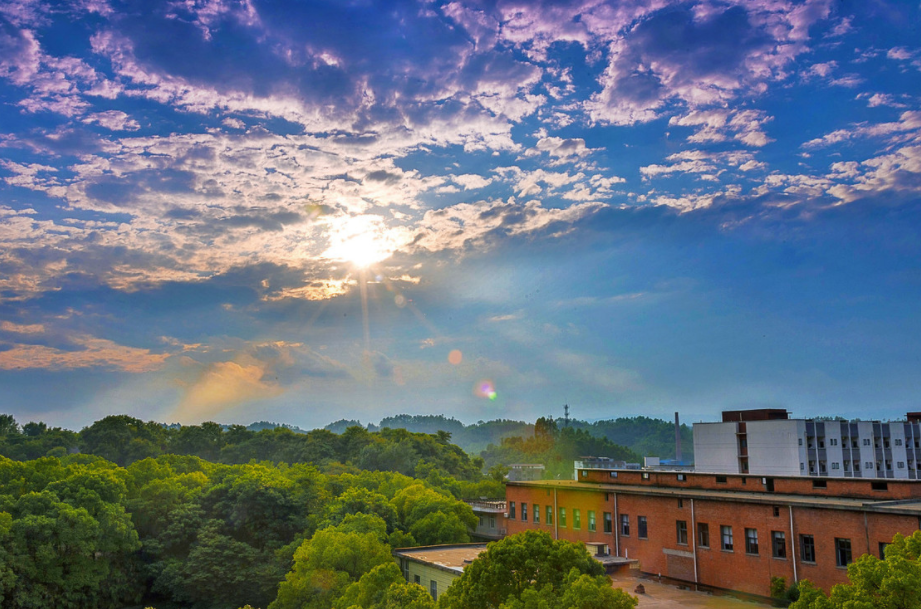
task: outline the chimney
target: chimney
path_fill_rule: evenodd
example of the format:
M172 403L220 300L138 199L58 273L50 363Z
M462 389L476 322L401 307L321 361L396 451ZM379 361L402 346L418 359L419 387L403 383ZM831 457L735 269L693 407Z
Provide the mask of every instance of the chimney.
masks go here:
M678 462L682 461L681 446L680 426L679 421L679 413L675 411L675 458Z

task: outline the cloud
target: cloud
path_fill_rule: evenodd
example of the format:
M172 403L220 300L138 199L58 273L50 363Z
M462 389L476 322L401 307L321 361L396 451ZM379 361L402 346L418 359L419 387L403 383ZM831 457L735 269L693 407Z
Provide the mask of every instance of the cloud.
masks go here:
M40 334L45 332L45 327L41 324L18 324L7 321L2 321L0 324L0 330L13 333L22 334Z
M10 370L25 369L68 370L87 368L102 368L132 373L144 373L160 369L171 354L151 354L150 350L120 345L112 341L85 335L79 335L70 339L76 348L67 350L42 345L17 343L9 345L7 349L0 351L0 369Z
M105 112L95 113L87 115L82 121L87 124L98 124L107 129L114 131L135 131L141 128L139 123L124 112L111 110Z
M769 82L785 78L787 67L797 55L806 51L809 27L829 15L829 3L825 0L791 7L784 4L717 7L708 4L697 7L675 7L655 13L628 29L622 38L611 41L608 51L610 60L600 82L603 88L585 106L593 120L619 125L650 121L667 112L673 103L680 102L692 110L724 105L744 92L756 94L763 92Z
M602 209L605 205L594 203L579 203L563 209L544 208L538 201L529 201L522 204L509 200L508 202L496 201L473 204L464 203L438 210L427 211L419 223L412 243L415 249L436 252L446 250L463 250L486 247L503 238L521 236L525 237L539 231L547 233L551 236L559 236L571 230L573 223Z
M806 142L801 146L806 149L814 149L823 148L853 139L873 137L889 137L890 142L909 141L917 139L921 130L921 111L906 111L900 115L898 121L885 123L869 123L865 122L852 125L849 129L840 129Z

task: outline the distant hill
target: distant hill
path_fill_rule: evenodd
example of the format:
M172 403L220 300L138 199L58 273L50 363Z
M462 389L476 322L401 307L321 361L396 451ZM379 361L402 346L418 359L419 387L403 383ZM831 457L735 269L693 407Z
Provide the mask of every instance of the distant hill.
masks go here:
M451 441L461 447L469 454L480 455L491 446L499 446L505 438L528 438L534 436L534 423L502 419L466 425L456 419L438 415L415 415L401 414L382 419L378 425L370 423L366 425L354 420L341 420L324 427L331 432L341 433L348 427L354 425L365 427L370 431L376 431L384 428L403 429L413 432L430 433L445 431L451 434ZM640 457L655 456L665 459L675 458L674 424L669 421L640 416L588 422L571 418L568 425L575 430L583 430L592 436L626 448ZM691 427L681 424L682 461L693 461L693 439ZM563 419L555 419L558 428L564 427Z

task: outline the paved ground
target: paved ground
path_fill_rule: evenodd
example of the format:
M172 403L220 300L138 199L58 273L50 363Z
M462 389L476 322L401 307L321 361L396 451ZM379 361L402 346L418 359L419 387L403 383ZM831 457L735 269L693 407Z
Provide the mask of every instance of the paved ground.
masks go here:
M774 607L769 604L741 600L732 597L714 595L706 593L680 589L676 586L658 582L654 579L639 578L634 576L618 574L613 577L615 587L623 589L639 599L637 609L766 609ZM645 586L645 594L635 594L634 589L639 582Z

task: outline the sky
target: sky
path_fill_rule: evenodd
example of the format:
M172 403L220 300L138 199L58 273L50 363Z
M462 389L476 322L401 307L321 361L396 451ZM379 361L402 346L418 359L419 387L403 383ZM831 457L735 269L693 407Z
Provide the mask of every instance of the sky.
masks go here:
M275 421L312 429L343 418L371 422L399 413L441 414L467 422L563 415L589 420L643 415L690 422L718 420L721 409L786 408L794 415L894 419L921 408L921 7L918 0L518 1L2 0L0 4L0 412L76 430L112 413L177 423Z

